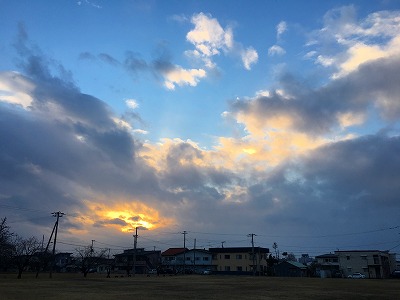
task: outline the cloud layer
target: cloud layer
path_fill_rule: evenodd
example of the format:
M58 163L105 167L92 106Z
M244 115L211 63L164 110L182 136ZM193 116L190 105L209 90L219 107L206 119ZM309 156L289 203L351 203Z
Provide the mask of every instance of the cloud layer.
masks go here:
M361 232L373 228L386 228L398 224L400 181L400 142L398 125L400 120L399 84L400 56L398 52L399 30L399 12L377 12L357 21L353 7L344 7L326 14L323 28L310 33L310 50L305 57L324 67L328 73L325 83L312 85L287 71L273 85L248 97L240 97L230 103L223 117L238 134L216 137L214 148L204 149L196 141L166 138L154 143L135 138L131 133L137 129L123 116L119 116L101 99L82 93L70 73L61 65L29 45L26 33L21 26L16 46L20 71L0 71L0 198L3 206L67 212L62 234L68 237L94 238L98 236L121 237L136 226L153 230L182 229L218 234L225 233L242 234L256 231L267 247L277 238L291 245L296 237L331 235L328 240L308 240L301 243L317 247L322 243L337 248L349 245L343 237L335 238L333 233ZM136 74L145 71L161 77L165 87L171 90L184 85L195 87L216 64L216 56L235 53L248 71L258 61L259 53L250 46L246 48L234 40L232 27L221 27L218 19L200 12L191 17L192 28L185 39L195 47L184 54L201 60L201 66L186 68L174 63L166 48L150 61L146 61L138 54L129 51L119 60L106 53L97 54L82 52L79 58L90 61L97 60ZM31 220L27 211L15 210L14 215L26 218L19 226L29 225L44 230L52 220ZM335 53L325 53L322 44L333 41L339 46ZM278 40L287 31L287 23L282 22L276 27ZM136 99L127 99L126 104L131 111L138 107ZM285 50L276 45L268 55L282 55ZM384 232L374 237L389 240L391 232ZM378 44L377 37L383 35L385 41ZM367 242L370 236L358 240Z

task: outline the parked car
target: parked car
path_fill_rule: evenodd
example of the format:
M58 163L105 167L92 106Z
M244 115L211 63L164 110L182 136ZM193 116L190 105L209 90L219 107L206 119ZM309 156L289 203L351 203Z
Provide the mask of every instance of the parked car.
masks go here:
M204 270L202 274L205 275L209 275L213 272L209 269L205 269L207 270Z
M157 269L150 269L148 272L148 274L157 274Z
M352 273L354 274L348 276L348 278L357 279L363 279L367 277L365 275L358 272L355 273Z
M391 274L391 278L400 278L400 270L396 270Z

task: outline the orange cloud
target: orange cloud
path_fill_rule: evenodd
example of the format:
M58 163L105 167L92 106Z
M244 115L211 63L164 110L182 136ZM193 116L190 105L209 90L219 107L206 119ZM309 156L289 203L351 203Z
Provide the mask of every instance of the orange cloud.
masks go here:
M149 230L153 230L155 229L169 226L174 223L173 219L163 217L159 211L145 204L138 201L127 201L122 200L120 201L106 204L104 203L88 202L87 205L90 211L90 215L84 217L79 215L76 220L85 225L86 228L89 225L97 227L104 227L114 229L121 232L131 232L137 227Z

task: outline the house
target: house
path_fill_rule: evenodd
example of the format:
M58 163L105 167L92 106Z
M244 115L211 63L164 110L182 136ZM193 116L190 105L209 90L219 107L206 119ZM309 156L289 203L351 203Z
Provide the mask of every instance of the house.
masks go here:
M161 253L161 265L164 272L172 273L176 273L181 269L183 269L184 262L183 257L183 255L179 256L179 259L177 255L182 254L189 250L190 249L184 248L170 248L165 251Z
M133 274L133 267L136 274L147 274L148 271L152 269L156 269L160 263L161 251L147 251L143 248L138 248L136 249L130 249L126 250L122 253L114 255L115 259L115 263L114 268L115 272L125 272L129 275L132 270Z
M227 248L210 248L209 250L212 254L212 262L217 273L222 274L238 274L236 275L245 274L249 275L254 274L265 274L267 270L267 256L269 252L269 248L253 247L231 247Z
M340 266L339 261L338 255L330 253L329 254L325 254L321 255L315 257L317 263L317 267L316 272L321 278L333 278L342 277L342 274Z
M314 260L313 258L308 255L310 254L302 254L300 258L299 257L298 262L303 263L301 264L308 265L315 261Z
M282 261L279 263L274 267L276 276L285 277L305 277L307 276L307 272L308 270L306 266L301 263L294 261L288 261L284 260L286 261Z
M185 261L185 269L191 272L201 274L205 271L214 271L216 270L212 264L212 255L209 251L202 249L192 249L181 252L176 255L176 262L181 262ZM183 265L182 268L183 271Z
M55 271L58 272L65 272L70 271L71 267L72 266L74 261L73 260L72 253L66 252L55 253L54 263Z
M347 277L355 272L359 272L364 275L368 278L389 278L391 273L395 270L396 266L395 254L389 253L389 251L371 250L350 250L346 251L337 251L333 252L338 256L338 261L341 269L345 277Z

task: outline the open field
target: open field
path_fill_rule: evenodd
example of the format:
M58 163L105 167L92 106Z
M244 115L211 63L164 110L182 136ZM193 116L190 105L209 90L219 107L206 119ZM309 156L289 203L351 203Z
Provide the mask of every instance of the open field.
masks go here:
M115 278L106 278L97 274L89 274L87 279L80 274L53 274L53 278L49 279L47 274L41 274L37 280L33 275L24 273L22 279L18 280L15 274L0 274L0 300L15 299L55 299L59 300L68 299L116 299L120 300L125 299L308 299L400 299L400 280L395 279L387 280L381 280L363 279L359 280L343 279L291 278L252 277L244 276L218 276L214 275L206 276L195 275L156 277L147 277L139 275L135 277Z

